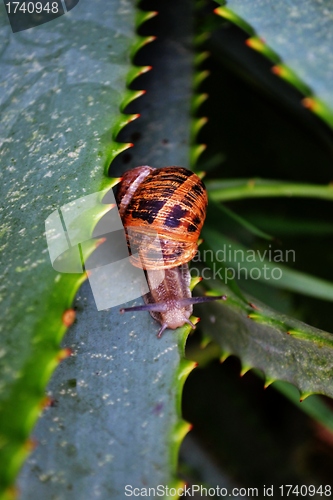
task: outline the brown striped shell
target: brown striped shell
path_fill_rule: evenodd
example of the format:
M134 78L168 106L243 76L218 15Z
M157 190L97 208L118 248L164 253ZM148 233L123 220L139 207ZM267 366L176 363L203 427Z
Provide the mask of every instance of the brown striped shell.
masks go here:
M204 184L198 176L185 168L172 166L156 169L146 166L135 168L125 173L119 185L117 196L118 207L122 221L127 233L128 241L132 253L131 262L137 267L148 269L166 269L175 267L188 262L193 258L197 251L197 241L206 216L207 196Z

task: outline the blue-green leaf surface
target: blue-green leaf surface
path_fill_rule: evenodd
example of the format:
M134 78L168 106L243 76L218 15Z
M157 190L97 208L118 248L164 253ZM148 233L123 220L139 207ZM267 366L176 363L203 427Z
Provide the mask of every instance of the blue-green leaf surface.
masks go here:
M119 314L119 308L97 312L88 282L80 290L74 304L77 319L63 341L63 346L73 349L73 355L59 366L47 390L54 404L44 413L32 436L39 444L29 458L20 476L19 482L22 498L46 497L59 495L63 498L124 498L124 487L127 483L137 487L175 484L178 445L189 427L180 418L180 390L188 372L194 363L180 361L188 328L182 332L166 332L161 339L157 339L158 324L147 313ZM185 46L192 28L182 7L182 35L177 41L167 40L163 50L163 58L157 53L154 68L157 76L147 87L148 111L134 125L133 136L142 136L142 141L138 140L123 168L149 163L156 167L175 164L188 166L190 93L191 85L191 51ZM119 129L119 107L124 108L130 94L126 91L125 82L133 79L133 70L130 66L129 53L137 50L143 41L136 42L134 21L135 11L133 4L127 3L113 7L123 12L124 18L114 17L111 5L95 18L88 4L83 14L94 25L109 25L109 36L105 40L98 38L101 55L106 54L118 85L115 93L111 84L105 90L105 100L88 123L89 127L80 126L80 136L103 142L99 153L109 161L96 160L99 150L87 146L85 150L92 156L82 160L87 169L84 183L87 190L94 177L103 186L103 168L112 158L112 152L121 150L122 146L113 140L114 131ZM87 83L85 90L93 102L99 101L101 91ZM101 117L110 127L107 131L95 132L90 121L99 122ZM77 46L82 49L87 43L88 26L78 36ZM67 107L69 115L73 115L78 122L82 122L82 108ZM72 65L64 70L71 73L80 62L80 58L73 58ZM106 104L113 95L117 97L115 107L110 110ZM122 51L118 52L118 42L113 40L113 36L121 37L123 33L125 38L121 40ZM119 161L117 171L111 163L110 174L119 176ZM78 166L73 176L83 177L82 168ZM102 79L110 79L110 74L104 75L103 65L100 71ZM110 276L110 282L117 283L121 276ZM160 86L171 77L173 86ZM82 69L83 76L89 80L89 75ZM173 126L177 109L177 127ZM68 175L66 170L62 175L66 181ZM127 123L126 114L120 119Z
M226 6L246 21L265 42L270 47L277 53L285 64L295 72L303 81L307 83L315 94L333 109L333 95L331 83L333 72L333 55L331 50L333 27L333 6L329 0L319 2L315 0L296 0L292 2L276 2L272 0L256 0L249 2L245 0L228 0L227 2L218 0L220 4Z

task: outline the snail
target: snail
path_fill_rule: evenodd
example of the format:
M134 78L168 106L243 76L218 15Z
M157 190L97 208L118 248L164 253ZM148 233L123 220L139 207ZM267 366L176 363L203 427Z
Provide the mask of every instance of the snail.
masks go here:
M199 235L205 219L208 200L204 184L196 174L184 168L172 166L157 169L149 166L139 166L125 173L121 179L116 196L119 213L124 226L131 255L130 259L132 264L145 270L150 292L144 296L145 305L121 309L121 312L134 311L149 311L152 317L161 324L158 336L159 338L166 328L175 329L187 323L193 328L196 326L189 319L193 310L193 304L226 298L221 296L217 297L192 297L190 289L191 277L187 263L196 255Z

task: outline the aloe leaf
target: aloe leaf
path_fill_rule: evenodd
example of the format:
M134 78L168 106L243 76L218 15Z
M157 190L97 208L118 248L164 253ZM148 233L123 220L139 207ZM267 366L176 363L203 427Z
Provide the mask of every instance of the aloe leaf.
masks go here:
M74 320L75 313L71 306L75 293L84 278L84 274L61 274L52 269L45 237L45 221L51 213L68 202L113 186L113 181L103 176L112 159L129 146L111 141L113 128L117 126L121 101L125 96L124 82L129 70L135 11L131 8L118 9L115 2L110 4L94 4L93 15L89 7L81 2L70 14L39 27L13 34L10 29L3 4L0 6L2 39L6 41L2 48L1 59L3 89L1 107L2 171L1 196L4 205L1 226L1 267L2 301L0 427L0 490L3 495L11 495L10 487L23 461L31 450L28 438L41 410L46 403L45 388L55 367L70 351L60 349L60 342L66 330ZM105 212L105 205L100 205L100 216Z
M119 314L120 305L111 310L97 312L88 282L80 290L73 306L77 313L77 319L64 340L64 345L71 347L73 355L62 363L54 375L48 389L54 403L38 422L32 437L39 443L26 463L18 480L23 499L38 496L47 497L52 494L82 498L99 493L100 498L124 498L124 485L155 487L158 483L173 486L179 484L176 474L178 447L190 426L180 419L180 396L184 380L195 363L183 360L183 350L189 327L175 332L166 331L161 339L157 339L158 324L147 313ZM186 49L186 40L191 34L188 5L179 17L182 27L178 41L167 40L163 48L163 58L158 49L151 48L152 59L146 61L154 66L154 74L148 82L146 98L148 113L143 112L140 120L131 124L132 136L136 137L135 146L124 162L123 170L142 164L158 166L169 164L187 165L189 141L188 135L192 68L192 53ZM144 94L141 90L125 90L125 82L139 86L134 80L143 69L130 67L129 52L132 56L152 38L135 39L133 18L136 12L129 6L130 16L123 25L117 18L115 29L129 34L125 51L126 74L119 74L118 106L124 111L129 106L136 108L133 98ZM118 137L119 131L126 136L126 129L121 129L134 115L122 115L117 109L111 114L112 126L104 148L120 151L125 148ZM109 6L103 21L113 27L112 10ZM120 174L119 162L111 164L110 173L115 176ZM96 167L93 172L103 185L102 169ZM102 53L111 49L112 37L101 48ZM173 86L162 87L161 82L172 79ZM117 283L123 276L110 276L110 281ZM139 23L147 17L139 13ZM87 43L83 36L79 43Z
M249 35L248 45L262 53L272 61L275 66L275 73L287 80L308 97L303 103L324 119L328 124L333 125L333 94L331 89L330 76L333 66L333 57L330 49L331 43L332 20L330 14L332 6L328 0L319 3L314 0L299 1L287 4L277 4L271 0L260 1L256 0L250 4L243 0L229 0L226 4L225 0L217 0L221 7L216 10L217 14L230 20L244 29Z
M296 386L300 392L300 397L302 401L311 394L318 393L333 397L333 388L331 380L332 364L333 335L312 327L290 317L276 312L248 296L248 305L241 302L231 291L227 292L227 287L219 284L217 293L228 293L228 299L220 303L209 303L201 314L201 325L205 334L216 341L222 349L222 360L232 354L236 355L240 358L242 365L242 374L253 368L259 368L264 374L267 386L277 380L289 382Z
M68 490L73 498L93 497L98 491L101 498L124 498L126 484L135 487L155 487L159 484L176 486L176 478L172 476L177 458L179 442L190 427L179 419L179 391L193 363L178 364L189 329L184 329L175 335L169 332L160 339L156 338L156 322L142 313L120 315L118 311L100 311L101 320L96 321L96 309L89 285L85 283L75 300L74 307L79 310L77 324L67 333L66 343L73 351L73 356L64 361L57 370L48 388L55 404L48 409L38 423L33 436L38 444L22 471L18 482L23 498L43 497L53 494L66 496Z

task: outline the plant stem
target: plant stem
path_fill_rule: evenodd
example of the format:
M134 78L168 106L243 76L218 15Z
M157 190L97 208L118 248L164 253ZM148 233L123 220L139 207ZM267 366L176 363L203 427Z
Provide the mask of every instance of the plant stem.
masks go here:
M292 197L292 196L317 198L333 200L333 184L323 185L319 185L292 183L260 179L231 179L220 181L207 181L206 184L211 199L217 201L227 201L248 198L271 197L277 197L281 196Z

